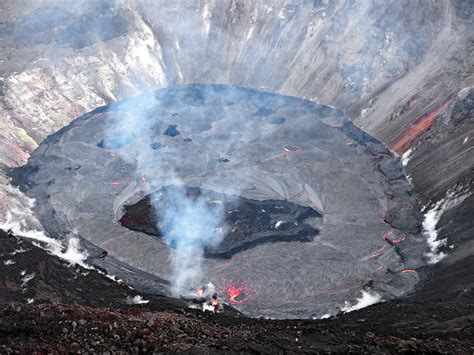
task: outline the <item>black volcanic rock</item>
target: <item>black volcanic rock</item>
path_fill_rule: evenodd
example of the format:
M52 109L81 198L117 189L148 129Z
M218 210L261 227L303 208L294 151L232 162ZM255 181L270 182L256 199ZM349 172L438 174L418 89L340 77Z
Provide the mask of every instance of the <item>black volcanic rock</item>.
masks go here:
M224 216L222 227L228 230L223 239L217 246L205 248L204 256L210 258L230 258L237 253L257 246L264 243L287 242L312 242L320 231L304 222L309 218L322 218L321 214L313 209L282 200L270 200L258 201L214 192L196 188L172 186L166 186L132 205L124 205L125 214L121 217L120 222L125 227L159 237L165 236L166 232L161 229L162 221L160 210L166 210L170 202L166 195L172 195L177 193L186 195L192 200L200 199L208 201L208 206L212 211L213 205L218 204ZM171 247L177 241L167 240Z
M143 295L150 303L139 305L127 305L123 298L137 293L124 285L119 284L94 271L88 273L81 267L72 267L29 242L0 229L0 261L11 260L16 263L0 267L0 348L4 353L59 352L81 351L166 352L192 351L225 352L262 352L266 353L287 352L342 352L346 351L378 353L413 352L470 352L474 349L472 320L474 316L473 288L460 291L445 291L438 295L427 294L409 299L385 302L359 311L339 315L328 320L271 320L247 318L235 313L215 314L187 308L186 304L178 300L154 295ZM23 269L36 276L23 287L20 278ZM33 301L27 303L29 296Z
M456 102L453 109L451 117L452 123L453 121L454 126L458 126L460 124L465 120L470 118L470 119L474 118L474 89L471 89L465 98Z
M44 250L34 245L29 241L6 231L0 230L0 303L17 302L51 302L76 303L93 307L128 307L127 298L132 298L139 293L123 283L117 283L104 275L104 270L100 270L102 274L95 270L86 269L79 265L71 265L67 262L49 254ZM185 305L177 300L157 295L145 296L156 307L166 308ZM24 278L29 275L28 281Z

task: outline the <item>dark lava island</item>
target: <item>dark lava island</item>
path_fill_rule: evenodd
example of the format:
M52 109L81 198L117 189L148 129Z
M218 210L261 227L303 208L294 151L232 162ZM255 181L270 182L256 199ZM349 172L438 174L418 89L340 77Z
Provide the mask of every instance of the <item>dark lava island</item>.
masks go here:
M210 209L217 208L216 204L222 206L225 218L223 222L231 228L225 235L223 240L216 246L212 248L205 248L204 256L210 258L225 258L230 259L234 254L267 242L289 242L293 241L312 242L317 235L319 231L310 225L305 223L308 218L321 218L321 214L311 208L301 206L282 200L270 200L258 201L235 196L229 196L202 189L173 186L166 186L152 195L148 195L134 205L125 206L125 214L120 220L121 224L130 229L161 237L165 236L159 228L163 222L159 213L155 209L169 209L167 198L170 191L184 189L187 197L193 200L198 197L205 198ZM169 243L172 248L176 241L170 240Z

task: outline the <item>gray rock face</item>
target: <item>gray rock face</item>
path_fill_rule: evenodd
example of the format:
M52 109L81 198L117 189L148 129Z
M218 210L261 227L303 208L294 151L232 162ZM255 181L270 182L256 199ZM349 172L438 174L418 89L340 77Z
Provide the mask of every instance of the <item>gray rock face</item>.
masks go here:
M100 2L64 5L54 1L28 1L20 3L4 2L0 26L1 117L3 135L2 164L14 166L24 163L28 155L45 136L55 131L76 117L102 104L150 89L172 85L201 82L240 85L304 98L345 109L357 124L393 147L409 132L411 124L446 98L473 84L472 71L472 21L465 1L433 2L394 1L390 3L331 1L306 1L296 5L283 1L265 2L215 1L180 3L166 1ZM440 188L444 191L459 177L455 176ZM471 128L451 133L465 136ZM403 152L412 142L408 146L398 147L397 152Z

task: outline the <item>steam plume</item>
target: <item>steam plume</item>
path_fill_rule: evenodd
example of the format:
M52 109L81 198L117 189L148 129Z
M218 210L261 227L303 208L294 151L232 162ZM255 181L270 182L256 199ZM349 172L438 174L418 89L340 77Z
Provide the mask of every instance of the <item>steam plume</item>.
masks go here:
M163 226L160 228L164 231L167 242L173 248L171 252L173 277L172 287L171 291L175 294L180 294L186 291L186 287L198 283L201 273L201 261L205 247L217 246L224 237L224 230L222 226L222 209L217 206L211 209L211 208L204 199L199 197L194 200L188 197L180 190L174 190L167 197L169 206L171 207L162 212L155 204L155 211L163 220Z
M202 272L202 259L205 248L217 246L225 235L222 210L219 205L211 205L202 197L188 197L184 191L179 189L169 189L165 203L157 203L158 199L151 198L157 218L160 222L159 228L164 235L164 239L170 247L170 254L172 270L171 281L171 290L174 295L185 294L189 292L190 287L195 287L200 280ZM130 101L126 100L112 105L110 109L115 111L113 117L108 120L106 135L102 143L103 147L116 150L125 161L136 166L137 179L146 176L156 188L156 183L181 187L185 185L180 176L174 171L175 166L162 166L159 154L150 147L156 138L163 130L161 119L156 116L156 106L154 96L150 94L146 94ZM160 181L159 171L163 169L167 169L166 181ZM150 114L154 109L155 115Z

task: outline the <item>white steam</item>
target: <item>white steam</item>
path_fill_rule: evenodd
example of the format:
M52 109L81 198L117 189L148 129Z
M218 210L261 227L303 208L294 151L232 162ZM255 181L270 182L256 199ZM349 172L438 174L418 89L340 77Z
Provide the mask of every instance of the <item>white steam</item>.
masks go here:
M172 271L174 276L171 289L172 293L178 295L185 291L190 285L193 285L200 281L203 254L206 247L215 247L221 242L224 236L224 229L220 228L223 217L221 208L219 204L215 204L211 210L206 201L198 197L196 200L189 198L181 191L174 191L168 197L170 207L164 211L157 210L156 212L164 219L161 228L165 234L165 237L168 243L172 248L171 259L172 257Z
M149 300L145 300L141 295L137 295L132 298L133 297L127 297L126 302L128 303L126 304L132 305L145 304L149 303Z
M410 160L412 152L413 152L411 147L409 150L408 150L402 155L401 160L403 166L407 166L409 160Z
M426 255L430 264L434 264L442 260L447 255L444 253L439 251L439 248L446 244L446 239L438 240L438 233L436 229L437 224L442 215L445 210L444 199L438 201L435 205L424 214L424 219L422 224L424 232L428 238L427 240L430 250Z
M49 237L42 231L40 231L33 229L29 229L26 220L23 216L27 217L26 212L18 210L8 211L6 215L6 221L0 224L0 229L12 231L14 235L29 239L33 241L33 244L66 261L73 265L78 264L85 268L92 268L84 262L88 258L88 253L80 248L80 242L78 238L74 236L71 236L68 241L68 245L64 247L60 240Z
M202 311L204 312L208 311L211 312L215 312L215 307L213 305L209 304L206 302L205 301L202 305Z
M370 292L370 293L364 290L362 292L362 296L359 298L357 298L357 302L354 304L350 304L350 303L346 301L344 307L340 310L345 313L346 313L361 309L372 305L378 303L382 301L382 298L380 294L374 292Z
M184 188L170 188L165 196L166 202L162 203L156 198L151 199L156 214L160 223L159 228L170 248L171 268L171 292L175 295L188 294L190 289L194 288L201 281L203 253L207 247L215 247L220 243L227 232L223 222L224 218L221 203L210 203L204 198L187 196L184 189L185 184L178 174L174 171L175 167L168 164L162 164L158 152L149 147L163 131L166 127L157 117L156 101L152 93L114 104L111 110L115 111L113 117L109 118L108 126L103 143L105 148L113 149L127 162L136 165L137 180L145 176L150 178L150 186L156 189L160 187L155 183L164 183L160 178L159 170L166 170L166 184Z
M438 239L438 234L437 225L443 214L446 210L457 206L463 202L468 197L473 193L460 186L452 188L446 192L446 196L425 212L424 219L422 224L423 230L426 236L430 251L426 253L428 259L428 263L435 264L445 258L446 254L439 250L441 247L446 245L447 241L446 239Z
M27 286L28 282L32 280L35 276L35 275L34 271L33 273L26 275L23 276L21 280L22 282L22 288L25 288Z
M80 240L74 232L66 236L67 245L65 247L61 240L48 237L43 231L35 229L32 226L37 224L40 225L30 209L34 207L34 199L27 198L29 204L28 209L24 207L20 209L14 208L8 211L5 216L1 219L0 225L0 229L11 232L16 236L31 240L33 245L45 250L50 254L56 256L72 265L79 265L86 269L90 270L94 269L99 273L120 284L122 281L114 276L103 272L99 269L96 269L85 262L89 255L86 250L82 249L80 244ZM25 253L27 250L20 248L9 254L13 256L19 253ZM3 263L7 266L16 263L12 260ZM88 272L81 274L87 276ZM26 270L22 275L23 277L26 273Z
M68 244L66 250L60 253L60 257L65 260L66 260L72 264L78 264L84 267L91 268L84 263L88 256L88 254L85 250L81 250L79 238L73 237L68 240Z

